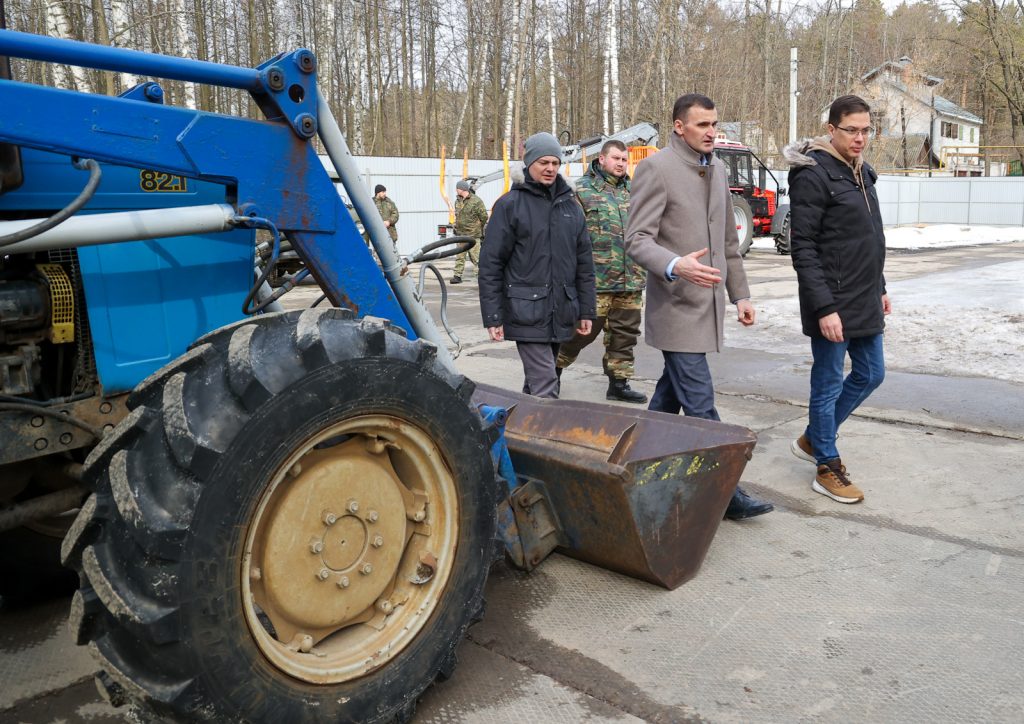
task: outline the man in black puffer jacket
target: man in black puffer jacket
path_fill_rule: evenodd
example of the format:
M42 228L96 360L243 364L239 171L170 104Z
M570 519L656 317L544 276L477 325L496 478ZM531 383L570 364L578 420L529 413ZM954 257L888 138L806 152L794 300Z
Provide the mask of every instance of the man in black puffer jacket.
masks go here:
M850 504L863 500L863 493L851 482L836 446L838 428L884 379L883 334L885 317L891 310L884 279L885 241L875 183L878 175L861 157L872 132L869 104L857 96L843 96L830 105L827 136L786 146L784 155L791 165L789 176L791 203L792 261L797 274L803 333L810 337L813 360L810 383L809 423L804 433L790 446L796 457L818 464L812 489L837 501ZM844 362L848 353L852 364L851 373L844 378Z
M526 140L524 155L524 181L515 183L494 205L481 251L478 280L482 318L492 341L514 340L524 367L525 389L537 397L558 397L558 383L555 364L560 343L570 340L576 331L583 335L589 334L596 311L595 281L592 254L584 214L569 184L560 176L561 146L551 133L537 133Z

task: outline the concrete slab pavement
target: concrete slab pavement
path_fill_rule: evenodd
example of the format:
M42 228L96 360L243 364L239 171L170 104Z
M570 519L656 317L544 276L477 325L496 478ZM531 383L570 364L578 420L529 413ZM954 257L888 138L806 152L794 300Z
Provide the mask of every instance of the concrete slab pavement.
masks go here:
M776 512L744 522L723 522L698 576L675 591L666 591L555 554L529 576L497 564L487 587L488 614L460 647L460 664L452 678L426 692L416 722L618 722L961 721L1016 722L1024 720L1024 490L1020 486L1024 444L1024 389L1005 381L891 372L887 383L843 429L840 445L853 476L868 496L861 505L843 506L810 491L813 466L790 455L789 444L805 424L806 356L733 348L713 359L722 418L757 431L759 443L743 477L748 490L776 502ZM102 704L91 690L92 661L73 645L63 626L65 601L23 615L0 610L0 672L4 677L0 722L123 721L125 715ZM467 348L456 364L470 378L517 389L523 378L513 344L489 344L479 322L474 284L454 289L449 312ZM976 268L1020 257L1020 249L921 255L894 264L894 274L908 278L955 268ZM603 402L607 382L600 371L600 342L563 374L563 397ZM790 294L789 270L768 254L748 259L748 270L764 296ZM659 352L640 346L636 387L649 395L662 364ZM301 289L291 304L311 303L316 290Z

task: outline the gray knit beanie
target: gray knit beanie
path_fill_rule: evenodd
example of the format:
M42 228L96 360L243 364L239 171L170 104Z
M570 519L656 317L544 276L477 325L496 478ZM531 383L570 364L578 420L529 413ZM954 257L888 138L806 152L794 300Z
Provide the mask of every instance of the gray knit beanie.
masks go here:
M558 141L552 134L545 132L540 132L531 136L526 140L523 159L524 167L529 168L534 162L543 157L548 156L553 156L561 162L562 158L562 148Z
M472 189L469 181L465 179L462 179L457 182L456 187L457 190L471 191Z

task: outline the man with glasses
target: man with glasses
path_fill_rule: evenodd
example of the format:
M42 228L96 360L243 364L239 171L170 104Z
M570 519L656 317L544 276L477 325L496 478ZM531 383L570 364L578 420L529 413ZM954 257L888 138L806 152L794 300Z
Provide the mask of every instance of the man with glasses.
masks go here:
M884 318L891 310L884 279L885 241L875 183L878 175L861 157L873 133L869 104L857 96L847 95L834 100L828 113L827 136L788 145L783 154L791 166L789 177L791 208L792 260L797 273L803 333L810 337L813 362L810 378L809 424L790 449L798 457L818 465L811 489L841 503L856 503L864 499L863 493L851 480L836 445L838 428L883 381L885 372L883 349ZM852 370L844 379L844 365L847 354L851 359Z

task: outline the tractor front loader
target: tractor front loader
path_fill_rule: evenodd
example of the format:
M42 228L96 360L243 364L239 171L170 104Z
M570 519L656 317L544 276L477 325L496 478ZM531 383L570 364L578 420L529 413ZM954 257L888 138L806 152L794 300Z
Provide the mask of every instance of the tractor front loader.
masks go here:
M80 575L69 618L73 637L96 654L101 686L115 704L130 703L158 717L184 721L349 722L406 721L426 686L451 674L465 629L481 615L487 570L501 556L528 571L554 550L671 588L696 574L756 439L743 428L601 405L537 399L474 384L458 372L359 178L342 134L316 85L317 59L306 49L278 55L255 70L66 41L0 30L0 55L245 90L266 117L257 121L165 105L162 87L149 81L111 98L0 79L0 530L60 528L61 515L78 509L65 525L62 561ZM297 280L273 290L266 283L285 238L332 305L277 312L275 299ZM315 137L327 152L374 246L380 265L367 248L314 150ZM257 242L270 246L270 263L254 273ZM3 557L23 554L4 545Z

